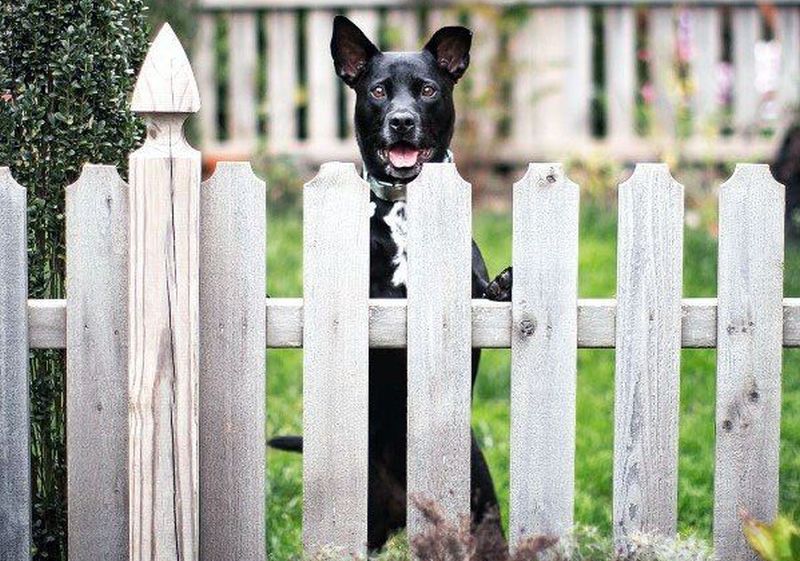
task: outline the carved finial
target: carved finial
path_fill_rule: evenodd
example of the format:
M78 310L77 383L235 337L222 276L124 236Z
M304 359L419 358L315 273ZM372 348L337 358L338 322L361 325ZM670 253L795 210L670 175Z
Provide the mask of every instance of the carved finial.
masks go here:
M133 95L131 107L132 111L139 113L196 113L200 108L200 97L192 69L182 45L169 24L164 24L151 46L140 71Z

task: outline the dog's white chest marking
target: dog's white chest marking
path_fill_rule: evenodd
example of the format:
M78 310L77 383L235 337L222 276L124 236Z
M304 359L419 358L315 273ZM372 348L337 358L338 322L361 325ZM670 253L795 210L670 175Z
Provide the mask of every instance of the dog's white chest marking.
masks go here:
M392 284L396 287L402 286L406 284L407 274L407 252L406 254L407 240L406 205L405 201L397 201L383 219L388 226L390 231L390 235L397 248L397 252L392 261L395 267L392 277Z

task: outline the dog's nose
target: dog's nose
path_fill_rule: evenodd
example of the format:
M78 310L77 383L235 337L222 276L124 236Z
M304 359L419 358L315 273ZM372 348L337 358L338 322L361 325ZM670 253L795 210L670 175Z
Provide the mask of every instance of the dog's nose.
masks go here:
M398 133L406 133L414 129L415 125L414 115L409 112L399 112L394 114L390 117L389 124L392 130Z

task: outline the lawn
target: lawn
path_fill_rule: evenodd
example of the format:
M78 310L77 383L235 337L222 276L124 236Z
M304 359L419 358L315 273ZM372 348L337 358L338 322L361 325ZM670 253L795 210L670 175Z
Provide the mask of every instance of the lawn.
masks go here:
M613 425L614 352L610 350L580 350L578 354L578 387L576 481L576 521L610 532ZM713 501L715 352L710 350L686 350L682 352L679 488L679 526L681 531L710 539ZM473 424L486 454L501 500L504 523L508 521L509 399L509 350L484 351L473 403ZM268 463L269 485L268 536L271 560L295 559L301 550L302 467L300 455L270 451ZM615 210L584 203L581 218L579 292L581 297L613 297L615 290L616 223ZM783 416L781 462L781 509L796 519L800 518L800 376L800 350L784 350ZM302 418L301 351L272 349L268 354L268 434L300 434ZM269 216L268 285L270 295L280 297L300 296L302 289L302 227L298 214L283 212ZM716 281L716 241L703 231L686 228L684 246L684 296L691 297L715 296ZM485 256L492 275L511 262L511 221L509 215L477 211L474 217L474 235ZM800 296L800 253L798 246L786 245L785 296Z

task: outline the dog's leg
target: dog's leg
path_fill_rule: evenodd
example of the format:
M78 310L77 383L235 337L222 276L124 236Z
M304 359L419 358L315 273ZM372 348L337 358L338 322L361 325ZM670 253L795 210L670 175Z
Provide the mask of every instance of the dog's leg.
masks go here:
M485 292L485 297L490 300L505 302L511 301L513 278L513 271L512 267L509 267L504 270L487 285Z

